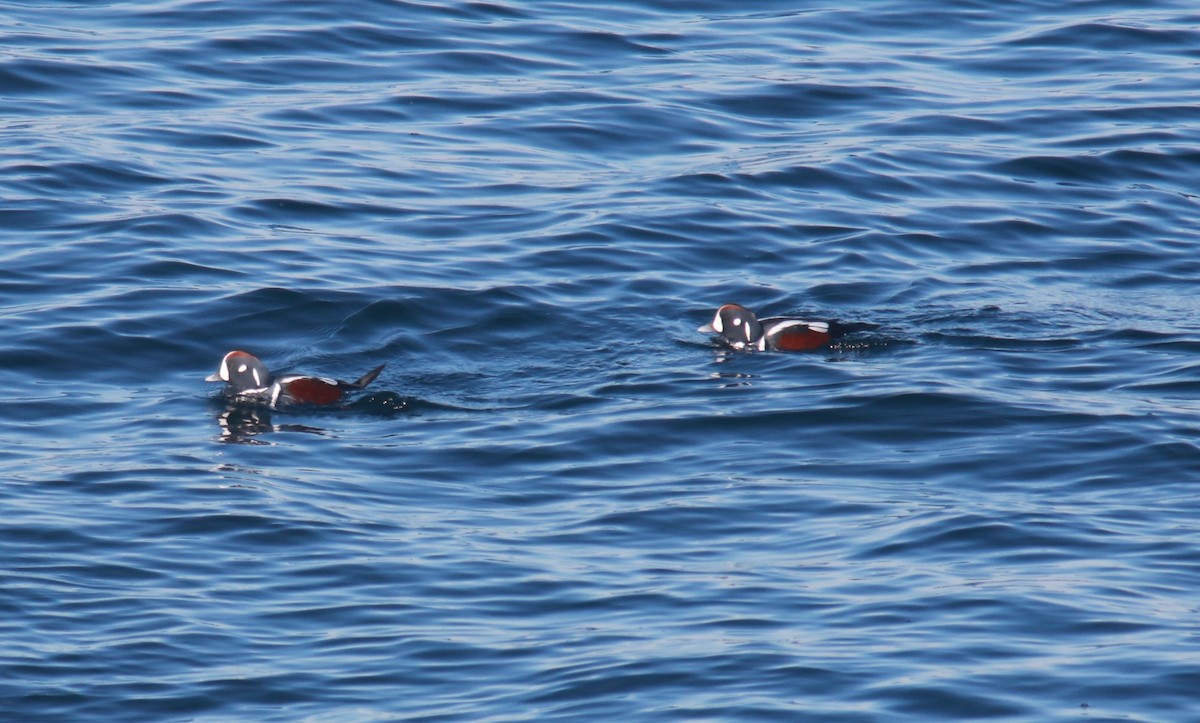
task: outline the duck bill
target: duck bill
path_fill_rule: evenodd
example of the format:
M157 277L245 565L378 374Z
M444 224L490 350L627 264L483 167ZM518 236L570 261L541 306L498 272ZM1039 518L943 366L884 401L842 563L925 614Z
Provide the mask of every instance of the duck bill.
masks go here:
M716 333L713 327L711 322L697 328L698 332L707 334Z
M219 372L214 372L205 378L205 382L222 382L225 381L219 377Z

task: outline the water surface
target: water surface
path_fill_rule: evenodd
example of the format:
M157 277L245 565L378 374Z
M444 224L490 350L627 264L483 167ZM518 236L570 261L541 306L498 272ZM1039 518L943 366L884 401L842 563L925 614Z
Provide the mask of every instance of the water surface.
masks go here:
M1198 720L1200 324L1197 320L1200 14L1186 2L855 3L849 8L789 3L258 2L133 0L75 5L26 1L0 9L0 381L10 392L0 417L3 438L0 697L13 720L1047 720ZM231 348L252 350L274 368L350 378L387 363L370 394L344 410L230 409L203 380ZM728 300L762 311L871 322L881 327L828 351L804 354L730 353L694 331Z

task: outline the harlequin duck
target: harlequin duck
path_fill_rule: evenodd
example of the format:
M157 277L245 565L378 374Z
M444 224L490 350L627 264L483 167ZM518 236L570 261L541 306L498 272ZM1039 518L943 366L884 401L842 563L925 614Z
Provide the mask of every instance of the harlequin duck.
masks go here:
M343 400L347 393L363 389L377 377L385 365L378 366L354 382L303 375L287 375L274 379L261 360L247 352L235 350L228 353L223 358L217 371L205 379L210 382L225 382L236 398L261 403L274 408L291 404L304 405L324 405L333 404Z
M780 317L758 319L754 312L738 304L726 304L719 308L711 322L698 328L701 333L715 333L735 349L753 348L761 351L772 350L797 351L817 349L828 345L831 341L851 332L875 328L874 324L845 324L835 321L822 321Z

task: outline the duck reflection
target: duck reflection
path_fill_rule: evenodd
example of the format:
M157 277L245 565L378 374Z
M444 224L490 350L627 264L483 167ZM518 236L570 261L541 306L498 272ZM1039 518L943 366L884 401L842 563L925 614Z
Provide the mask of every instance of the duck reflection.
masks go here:
M221 442L244 444L270 444L261 436L276 432L296 432L320 435L328 434L326 429L308 424L290 423L275 423L273 419L274 410L266 405L247 403L234 397L223 395L214 400L217 410L216 420L219 427ZM392 392L377 392L360 398L350 403L331 408L327 406L315 409L301 404L288 408L298 412L308 410L314 413L356 412L370 415L388 417L411 410L412 400L400 396Z
M753 385L756 375L737 372L714 372L709 375L709 378L721 381L720 388L729 388L747 386Z
M217 415L217 421L223 442L245 444L269 444L265 440L257 439L261 435L273 432L300 432L320 435L326 433L323 429L309 425L295 424L273 424L271 410L267 408L239 405L226 408Z

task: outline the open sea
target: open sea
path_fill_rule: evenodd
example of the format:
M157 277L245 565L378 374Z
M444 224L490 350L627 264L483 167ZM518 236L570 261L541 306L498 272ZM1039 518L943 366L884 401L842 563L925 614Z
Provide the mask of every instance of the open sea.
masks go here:
M1193 0L629 1L425 0L15 0L0 7L0 720L19 721L1060 721L1200 721L1200 7ZM205 378L231 348L255 352L273 369L352 379L384 363L380 378L353 403L326 410L231 406ZM696 330L726 301L761 311L879 325L817 353L733 352Z

